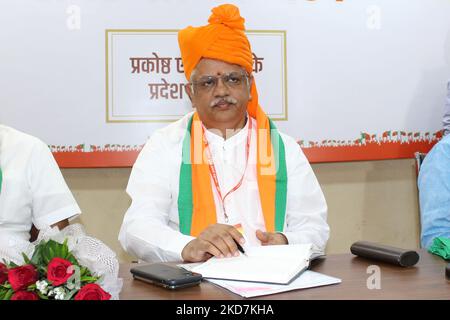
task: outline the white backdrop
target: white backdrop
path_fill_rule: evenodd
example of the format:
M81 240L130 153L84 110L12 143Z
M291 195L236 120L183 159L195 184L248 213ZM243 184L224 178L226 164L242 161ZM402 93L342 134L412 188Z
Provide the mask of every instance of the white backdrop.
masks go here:
M349 142L361 137L361 133L368 133L380 141L383 132L414 133L418 138L429 137L440 129L447 81L450 76L450 0L346 0L342 1L322 0L282 0L272 1L242 0L229 2L239 5L248 30L283 30L286 35L286 70L287 116L276 122L280 129L304 143L305 150L312 146L319 148L332 146L344 156L327 158L325 153L313 160L324 161L362 159L347 149ZM71 0L0 0L0 122L37 136L52 146L69 146L84 145L81 151L89 152L91 144L103 148L108 145L141 146L155 129L167 125L167 122L109 122L106 107L107 88L106 65L106 30L177 30L190 25L198 26L206 24L211 8L224 1L186 0ZM267 110L279 110L281 106L272 106L280 100L268 98L268 85L271 72L261 73L261 105ZM387 151L367 157L372 158L402 157L406 154ZM78 166L89 166L89 162L83 162ZM189 112L189 105L184 102L184 108ZM130 165L119 161L118 165Z

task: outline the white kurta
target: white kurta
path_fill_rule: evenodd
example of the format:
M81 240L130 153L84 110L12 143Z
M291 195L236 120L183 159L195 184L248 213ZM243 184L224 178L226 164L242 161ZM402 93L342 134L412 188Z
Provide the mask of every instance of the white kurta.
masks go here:
M28 241L30 237L30 231L32 223L39 229L52 225L62 220L73 217L81 212L72 194L68 188L56 163L47 145L36 138L6 126L0 125L0 166L3 175L3 179L0 197L0 245L4 245L12 239Z
M190 114L166 127L158 130L152 135L144 147L133 167L127 188L128 193L132 199L132 203L125 216L119 237L120 242L126 251L144 261L166 261L181 260L181 252L185 245L195 238L179 233L178 199L182 144ZM245 176L241 186L226 198L225 205L230 225L241 224L247 240L247 245L261 245L255 234L257 229L265 230L264 219L260 202L256 171L256 120L252 119L253 124L248 167L245 169L246 148L248 128L248 121L244 128L236 134L225 140L218 135L206 130L206 135L217 172L219 184L223 196L237 184L245 171ZM291 244L304 243L312 243L317 251L324 250L329 234L329 228L327 222L327 205L320 187L311 167L296 141L288 136L281 134L285 147L288 182L286 216L283 233ZM217 223L225 223L224 213L212 178L211 183L215 199L217 219Z

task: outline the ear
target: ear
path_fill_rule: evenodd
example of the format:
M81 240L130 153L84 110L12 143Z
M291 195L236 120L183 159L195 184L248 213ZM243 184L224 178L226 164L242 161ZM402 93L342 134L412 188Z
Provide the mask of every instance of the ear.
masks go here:
M193 93L191 89L192 89L191 86L190 82L189 84L188 82L184 87L185 91L189 98L192 104Z
M253 75L250 75L249 80L249 101L251 101L252 100L251 89L253 81Z
M254 77L252 73L249 77L249 82L250 88L253 82L254 78Z

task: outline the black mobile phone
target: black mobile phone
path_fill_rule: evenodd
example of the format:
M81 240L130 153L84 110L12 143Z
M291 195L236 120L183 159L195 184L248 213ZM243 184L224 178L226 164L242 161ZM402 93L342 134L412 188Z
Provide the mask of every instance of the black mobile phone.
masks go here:
M202 275L197 273L192 272L176 266L163 263L155 263L151 264L140 265L132 268L129 271L133 274L133 278L163 287L169 289L176 289L198 285L202 280Z

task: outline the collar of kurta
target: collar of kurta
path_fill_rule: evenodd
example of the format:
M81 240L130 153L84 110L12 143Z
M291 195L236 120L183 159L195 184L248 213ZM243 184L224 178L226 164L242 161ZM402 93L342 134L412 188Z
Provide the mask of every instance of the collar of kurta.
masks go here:
M190 118L187 125L182 148L182 159L180 173L178 203L179 221L179 231L186 235L197 236L208 226L217 223L217 216L208 162L203 158L205 147L203 136L202 124L196 111ZM280 135L273 122L259 109L259 113L253 113L248 110L250 116L256 119L257 139L256 157L257 177L259 193L259 199L251 199L248 201L260 201L263 213L266 231L273 232L282 232L285 222L287 191L287 176L284 144Z

